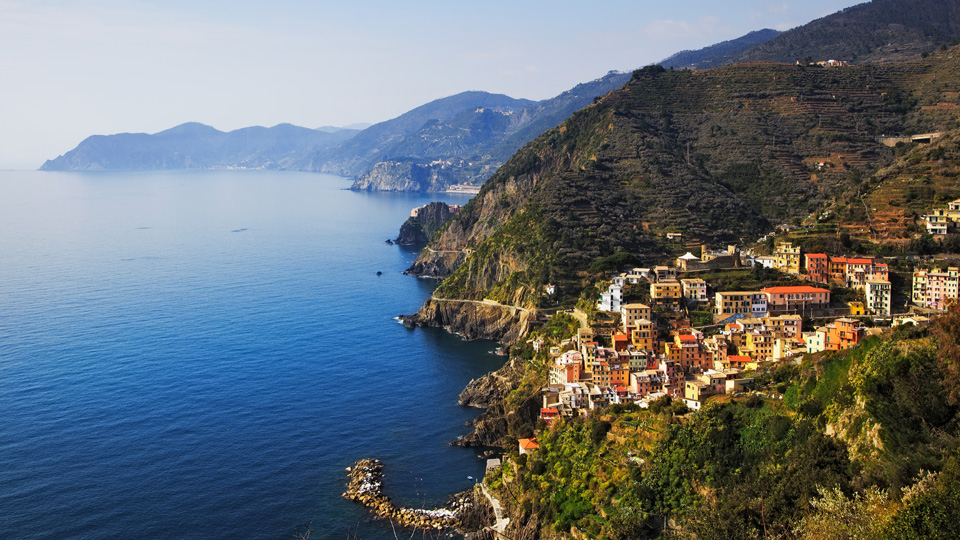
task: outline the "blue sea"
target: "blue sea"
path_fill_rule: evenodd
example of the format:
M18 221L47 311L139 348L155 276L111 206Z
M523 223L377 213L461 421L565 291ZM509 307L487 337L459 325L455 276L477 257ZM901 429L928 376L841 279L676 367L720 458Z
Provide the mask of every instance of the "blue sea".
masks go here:
M100 173L0 172L0 539L291 539L311 527L311 539L345 538L348 533L365 540L394 539L390 524L372 520L366 510L340 498L346 479L345 467L364 457L384 460L386 493L399 502L418 506L439 504L483 475L483 465L473 450L447 446L480 411L457 406L456 396L468 381L502 365L492 342L465 342L440 330L407 330L394 317L416 311L437 284L401 274L416 257L416 250L386 244L413 208L435 199L464 204L466 195L350 192L346 178L306 173L246 171Z

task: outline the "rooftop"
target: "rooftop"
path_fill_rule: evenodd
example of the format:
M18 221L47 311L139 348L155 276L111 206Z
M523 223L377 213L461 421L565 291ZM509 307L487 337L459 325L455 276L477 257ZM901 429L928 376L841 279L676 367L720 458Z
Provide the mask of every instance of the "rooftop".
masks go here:
M778 287L768 287L761 290L766 293L779 294L804 293L829 293L828 289L819 288L810 286L782 286Z

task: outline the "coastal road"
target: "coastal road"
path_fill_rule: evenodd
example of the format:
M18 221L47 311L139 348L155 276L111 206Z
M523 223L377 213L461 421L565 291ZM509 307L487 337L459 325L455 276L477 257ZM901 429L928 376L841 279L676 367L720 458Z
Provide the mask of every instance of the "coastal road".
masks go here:
M472 253L473 249L455 250L435 250L425 246L424 250L433 253L438 253L442 254L447 253L463 253L468 255Z
M470 303L516 310L522 311L530 315L532 315L530 311L524 308L502 304L496 301L488 299L485 299L481 301L471 300L454 299L442 298L431 296L431 300L440 302L463 303Z

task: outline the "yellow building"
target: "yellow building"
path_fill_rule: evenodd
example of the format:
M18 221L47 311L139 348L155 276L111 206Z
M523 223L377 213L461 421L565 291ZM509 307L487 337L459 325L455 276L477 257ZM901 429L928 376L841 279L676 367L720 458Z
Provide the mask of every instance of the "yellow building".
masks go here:
M624 332L629 332L631 327L634 326L635 322L641 319L651 319L651 308L645 304L639 303L633 303L629 304L621 305L621 318Z
M744 346L739 351L741 355L750 356L754 361L759 362L766 361L773 358L776 339L772 332L764 330L765 331L754 331L746 333Z
M726 292L716 292L714 312L717 320L721 320L735 314L741 314L750 317L762 317L767 315L767 311L768 297L761 291L724 291Z
M678 306L683 295L682 286L680 282L668 279L657 283L651 283L650 288L650 292L651 300L655 303L665 305Z
M655 324L651 321L647 319L640 319L635 321L631 333L631 341L634 348L640 350L648 352L656 352L657 336L657 332Z
M775 252L775 267L780 271L792 274L799 274L800 270L801 252L801 246L794 247L791 242L781 242L777 244Z
M865 307L863 302L856 301L847 302L850 310L850 316L861 316L865 314Z

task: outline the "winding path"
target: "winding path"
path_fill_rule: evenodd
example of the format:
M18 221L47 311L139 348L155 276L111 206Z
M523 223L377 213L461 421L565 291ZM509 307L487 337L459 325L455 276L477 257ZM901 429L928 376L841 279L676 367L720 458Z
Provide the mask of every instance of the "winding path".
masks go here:
M481 481L480 486L482 491L489 501L494 510L496 520L493 529L497 532L498 537L504 533L509 522L509 518L502 517L503 513L499 501L492 496L485 485Z

